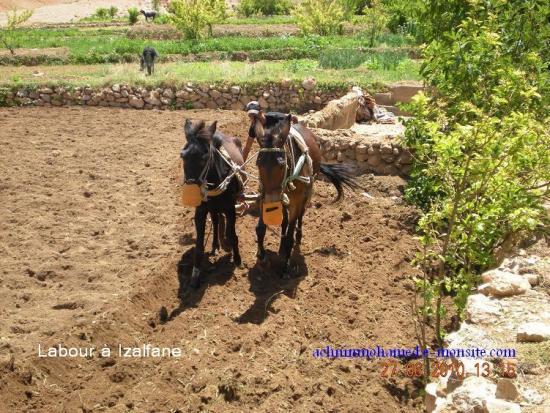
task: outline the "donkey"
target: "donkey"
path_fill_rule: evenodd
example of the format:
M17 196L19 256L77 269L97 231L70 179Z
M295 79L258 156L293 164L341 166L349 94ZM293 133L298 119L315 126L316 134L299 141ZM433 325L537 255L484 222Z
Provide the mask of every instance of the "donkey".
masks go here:
M264 239L266 231L266 224L271 225L281 224L281 238L279 254L283 260L283 277L289 277L290 257L295 244L298 249L302 239L302 226L304 213L313 193L313 184L318 174L322 172L337 189L336 203L344 195L344 186L354 189L359 187L349 169L341 165L322 164L320 151L313 133L303 125L297 124L292 126L301 135L312 163L297 160L305 148L300 148L295 138L289 139L291 130L292 115L288 115L276 122L267 122L264 114L260 113L253 124L255 136L260 147L256 162L259 172L261 213L256 229L258 247L257 256L260 261L265 261ZM296 166L303 162L302 167Z
M140 71L147 69L147 74L150 75L154 72L154 68L155 60L157 59L158 55L155 49L151 47L147 46L143 50L142 54L140 56Z
M139 13L143 14L147 22L148 22L150 17L154 22L154 20L157 16L157 12L155 11L144 11L143 9L139 11L141 12Z
M225 237L231 246L233 262L237 266L241 266L241 259L236 231L236 212L235 207L236 201L242 189L235 170L229 164L244 165L240 141L236 138L228 137L217 131L217 121L206 127L204 121L193 121L186 119L184 127L186 142L180 155L183 160L184 184L183 200L185 205L195 207L195 214L196 242L193 257L193 269L190 286L197 289L200 284L200 266L204 254L205 230L207 214L211 215L214 228L214 239L212 247L214 253L219 246L217 234L219 221L225 216L226 221L225 232ZM222 151L228 154L228 158L223 159Z

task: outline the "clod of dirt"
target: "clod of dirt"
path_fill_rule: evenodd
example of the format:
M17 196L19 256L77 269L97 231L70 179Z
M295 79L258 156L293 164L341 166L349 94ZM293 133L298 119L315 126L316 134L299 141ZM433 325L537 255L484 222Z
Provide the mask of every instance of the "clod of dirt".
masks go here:
M83 193L84 197L89 198L93 195L92 194L90 191L84 191Z
M100 365L105 368L114 366L116 364L116 360L113 358L109 358L111 357L103 359L100 361Z
M164 306L162 306L159 312L159 318L161 323L165 323L168 321L169 317L169 315L166 307Z
M237 387L236 383L232 382L227 382L229 383L219 384L218 389L219 393L223 395L225 401L229 402L239 400L239 397L237 393Z
M22 383L26 385L30 385L32 382L32 373L30 370L26 370L26 371L21 372L19 376Z
M59 310L62 309L74 310L78 308L83 308L84 306L83 304L75 302L65 302L67 303L62 303L54 305L52 308L53 309Z
M48 270L46 271L40 271L37 273L36 274L36 278L41 281L45 281L47 279L52 279L56 277L58 275L53 271Z

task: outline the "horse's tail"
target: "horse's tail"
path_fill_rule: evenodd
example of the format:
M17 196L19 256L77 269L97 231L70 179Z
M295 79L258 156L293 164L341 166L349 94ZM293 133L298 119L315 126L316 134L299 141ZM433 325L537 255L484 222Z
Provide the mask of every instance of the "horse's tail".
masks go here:
M337 196L333 202L337 202L341 200L344 194L344 188L346 187L352 190L360 189L362 188L358 183L355 176L352 173L352 167L341 164L320 164L320 172L337 188Z

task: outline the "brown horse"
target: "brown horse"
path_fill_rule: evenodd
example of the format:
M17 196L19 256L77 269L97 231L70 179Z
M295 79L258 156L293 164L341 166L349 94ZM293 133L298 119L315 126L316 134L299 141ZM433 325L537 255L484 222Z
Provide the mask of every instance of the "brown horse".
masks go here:
M265 259L264 239L267 225L281 225L281 239L279 254L283 260L283 276L288 276L291 253L295 244L299 248L302 238L302 226L304 213L313 193L313 185L318 174L322 172L336 188L338 193L335 202L342 198L345 185L353 189L358 187L348 168L342 165L321 164L321 153L313 133L301 124L293 125L294 130L291 135L292 116L288 115L277 122L266 123L265 115L260 112L253 125L256 138L260 148L256 163L259 170L261 215L256 229L258 246L257 256L261 261ZM295 137L296 132L301 136L303 140Z

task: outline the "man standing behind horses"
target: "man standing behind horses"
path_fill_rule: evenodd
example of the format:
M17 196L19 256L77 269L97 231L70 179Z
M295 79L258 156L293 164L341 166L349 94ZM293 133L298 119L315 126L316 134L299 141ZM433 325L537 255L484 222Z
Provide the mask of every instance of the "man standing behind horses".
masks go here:
M243 153L244 160L246 160L256 137L254 126L256 118L260 120L264 127L269 127L274 125L278 122L283 120L289 115L279 112L271 112L263 113L259 103L256 101L252 101L247 104L246 109L245 109L251 121L251 125L249 129L248 138ZM298 119L294 116L292 116L292 123L297 123Z

